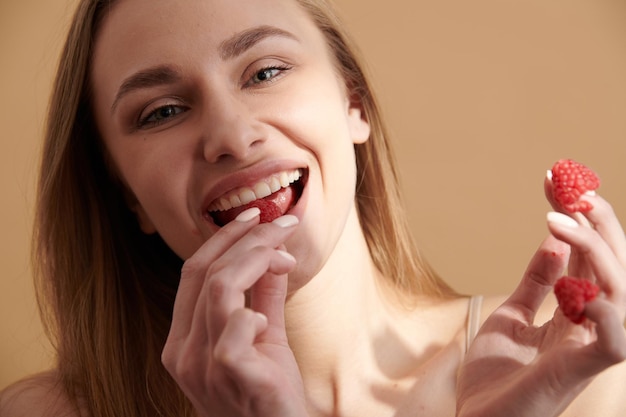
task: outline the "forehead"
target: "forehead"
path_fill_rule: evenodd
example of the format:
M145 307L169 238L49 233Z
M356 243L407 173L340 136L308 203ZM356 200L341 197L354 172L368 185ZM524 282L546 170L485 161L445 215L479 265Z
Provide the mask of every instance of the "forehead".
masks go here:
M249 27L261 24L280 27L293 32L303 28L303 23L310 28L312 24L306 13L295 0L118 0L111 9L107 11L96 39L97 51L104 52L112 52L120 47L127 46L124 50L131 50L136 53L153 51L164 52L159 43L168 40L181 42L181 50L189 44L203 44L208 48L237 32Z
M105 25L115 25L117 29L121 29L125 25L129 25L136 30L145 29L165 29L174 25L182 20L191 30L195 27L201 27L212 30L217 30L222 27L232 27L241 24L252 23L259 19L266 21L271 20L280 21L286 19L302 18L305 14L296 0L116 0L111 8L105 10Z
M305 48L315 48L322 39L321 33L296 0L119 0L106 13L96 37L91 76L97 87L102 84L146 67L156 66L165 62L179 64L185 60L196 62L200 59L216 59L220 44L237 33L256 26L275 27L294 34Z

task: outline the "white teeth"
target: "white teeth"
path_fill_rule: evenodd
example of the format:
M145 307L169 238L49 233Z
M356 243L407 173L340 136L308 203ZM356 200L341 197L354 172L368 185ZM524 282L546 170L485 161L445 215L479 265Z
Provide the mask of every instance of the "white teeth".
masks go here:
M229 199L230 206L228 208L224 208L226 209L239 206L243 204L240 199L238 195L232 195Z
M270 187L267 183L263 182L259 182L261 183L257 183L254 187L254 194L255 192L257 198L263 198L268 196L272 193Z
M243 205L247 204L257 199L257 197L252 189L248 188L244 188L239 194L239 197Z
M219 199L218 205L221 207L232 207L232 204L225 198L223 197Z
M207 211L222 211L241 206L249 203L255 200L266 197L300 179L303 172L299 169L291 171L284 171L273 175L255 184L252 188L248 187L243 187L233 191L221 197L210 205Z
M274 177L271 177L269 187L270 185L270 189L271 193L273 193L281 189L282 187L280 182L278 178Z

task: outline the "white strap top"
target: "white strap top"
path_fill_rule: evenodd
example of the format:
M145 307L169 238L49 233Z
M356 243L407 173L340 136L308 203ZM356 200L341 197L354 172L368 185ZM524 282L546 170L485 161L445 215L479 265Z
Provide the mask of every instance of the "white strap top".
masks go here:
M480 327L481 305L482 307L483 295L475 295L470 298L468 308L466 338L466 352L468 351Z

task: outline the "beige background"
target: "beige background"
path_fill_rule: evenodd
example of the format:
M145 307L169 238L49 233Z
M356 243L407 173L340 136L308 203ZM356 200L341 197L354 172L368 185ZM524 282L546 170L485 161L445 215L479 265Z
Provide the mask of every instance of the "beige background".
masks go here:
M593 166L605 182L600 191L612 201L621 218L626 220L626 170L623 160L626 153L626 3L622 0L390 0L383 2L360 0L337 0L367 59L394 134L413 230L424 253L439 272L459 291L491 294L511 291L546 231L544 217L548 207L541 194L544 173L558 157L572 157ZM0 251L2 271L0 282L0 386L49 364L49 350L39 324L31 287L28 255L34 183L42 125L53 69L69 15L76 0L0 0L0 126L1 130L0 175L2 198Z

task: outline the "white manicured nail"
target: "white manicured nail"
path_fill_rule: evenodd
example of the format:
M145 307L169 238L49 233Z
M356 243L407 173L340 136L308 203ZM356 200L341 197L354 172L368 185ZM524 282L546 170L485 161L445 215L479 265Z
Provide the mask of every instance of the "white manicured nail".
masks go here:
M564 214L556 212L547 212L547 221L553 223L572 228L575 228L579 226L578 222L572 218Z
M252 207L240 213L235 219L236 221L241 222L247 222L260 215L261 211L258 207Z
M255 315L259 318L266 324L268 323L268 319L267 316L262 313L258 312L255 312Z
M597 193L593 190L589 190L585 192L584 195L589 196L595 196L596 194Z
M552 180L553 175L551 170L549 168L546 173L546 175L547 179Z
M276 218L272 223L284 228L286 228L295 225L299 223L299 219L296 216L292 215L283 215L283 216Z
M279 254L285 258L293 262L296 262L296 260L294 256L287 252L282 250L276 250L278 254Z

